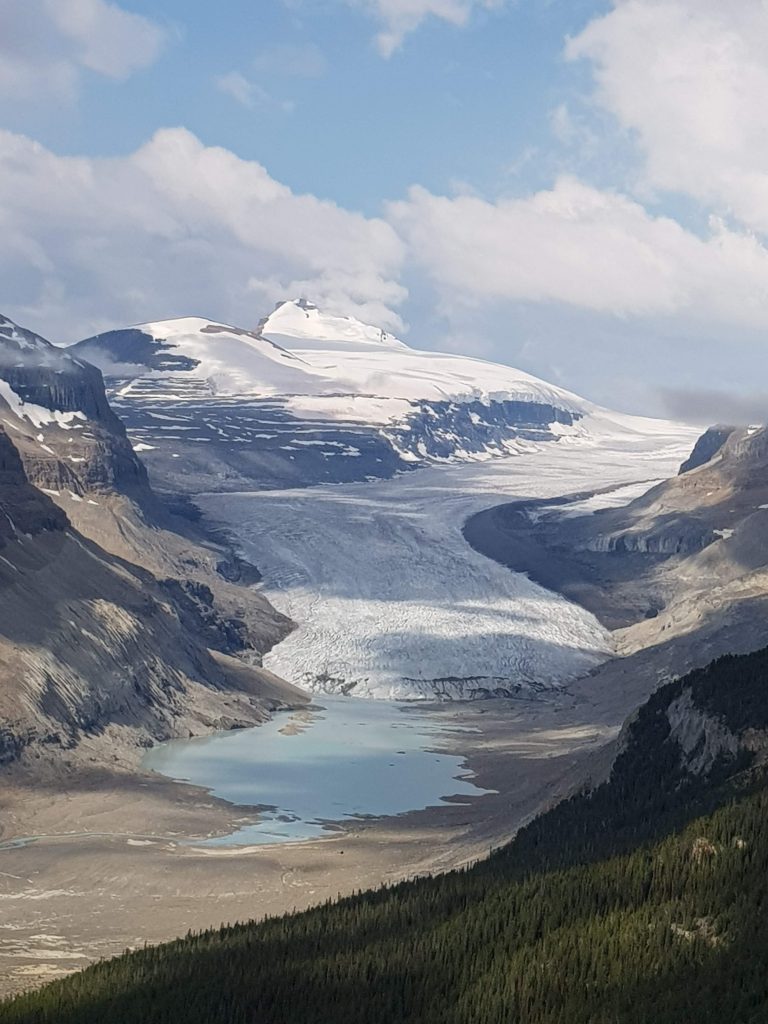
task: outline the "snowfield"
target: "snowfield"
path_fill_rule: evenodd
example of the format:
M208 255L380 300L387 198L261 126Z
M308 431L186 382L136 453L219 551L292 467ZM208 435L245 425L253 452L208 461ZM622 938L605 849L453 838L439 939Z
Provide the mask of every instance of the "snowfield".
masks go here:
M636 433L643 437L658 430L658 424L641 417L620 415L513 367L467 356L411 347L382 330L351 317L323 311L303 298L283 302L252 331L198 317L184 317L109 331L76 344L70 350L103 370L112 404L126 424L133 442L145 452L148 469L162 489L171 491L240 490L387 479L401 470L421 466L502 458L525 449L530 442L585 439L606 433Z
M491 462L427 468L386 481L255 493L203 495L196 499L210 518L226 526L245 556L262 570L264 595L298 624L296 631L265 657L264 665L290 681L316 692L351 692L358 696L395 699L463 698L495 692L531 697L548 689L561 687L611 657L611 637L591 614L473 551L462 538L462 525L469 515L499 502L521 498L545 498L604 486L656 480L673 475L689 452L697 432L656 422L646 436L626 431L528 446L528 454ZM638 491L632 487L622 497L628 502Z
M206 397L284 397L294 415L335 420L383 424L402 418L416 402L474 401L493 402L509 400L547 404L580 416L595 408L577 396L515 368L460 355L414 349L382 330L349 317L328 314L302 299L285 301L253 331L192 317L143 324L81 341L73 349L100 367L109 378L126 378L118 393L122 399L150 395L157 399L196 400Z

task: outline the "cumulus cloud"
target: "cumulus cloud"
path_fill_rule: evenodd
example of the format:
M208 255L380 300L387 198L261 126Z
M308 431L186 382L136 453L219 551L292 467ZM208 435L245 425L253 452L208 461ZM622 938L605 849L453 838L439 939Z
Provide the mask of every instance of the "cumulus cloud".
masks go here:
M491 9L501 6L505 0L345 0L349 5L366 10L381 24L382 28L376 38L378 48L383 57L389 57L400 47L405 37L417 29L427 18L436 17L457 26L464 26L469 20L473 12L479 9Z
M379 219L367 218L310 195L298 195L277 181L257 162L242 160L226 149L205 146L186 129L161 130L146 144L128 157L107 159L61 157L22 136L0 131L0 268L6 295L16 297L10 311L55 339L78 337L107 326L195 312L250 327L279 299L302 292L335 309L350 310L384 326L400 327L396 308L406 295L398 280L405 249L391 226Z
M106 0L26 0L22 3L0 0L0 96L24 100L50 97L72 99L76 93L81 72L87 70L115 79L122 79L156 60L164 40L164 32L157 24Z
M586 58L592 62L597 86L596 100L636 137L644 156L646 183L654 188L685 193L759 231L768 233L768 132L764 113L768 104L768 5L762 0L740 0L726 4L719 0L613 0L613 10L594 20L566 48L570 59Z
M408 244L411 256L448 297L475 303L484 299L563 303L584 309L627 316L686 315L768 327L768 250L752 235L734 231L713 219L708 237L700 238L669 217L651 215L642 205L624 195L600 190L563 176L554 187L525 198L490 202L474 196L439 197L421 188L412 189L407 200L390 204L390 217Z

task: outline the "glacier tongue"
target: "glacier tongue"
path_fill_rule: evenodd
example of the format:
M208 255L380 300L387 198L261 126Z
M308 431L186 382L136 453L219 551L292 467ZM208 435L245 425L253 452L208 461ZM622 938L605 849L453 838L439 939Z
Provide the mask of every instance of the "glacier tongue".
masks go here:
M690 437L680 438L671 427L669 435L621 435L599 446L586 441L568 445L532 444L526 456L489 463L434 467L386 481L298 490L204 496L197 499L208 515L226 526L249 559L258 564L264 576L263 589L270 602L297 622L299 627L265 658L265 665L291 681L317 692L346 692L376 698L455 699L498 693L529 697L560 688L611 656L611 638L591 614L471 550L460 533L465 518L478 510L511 498L542 497L672 474L690 447Z

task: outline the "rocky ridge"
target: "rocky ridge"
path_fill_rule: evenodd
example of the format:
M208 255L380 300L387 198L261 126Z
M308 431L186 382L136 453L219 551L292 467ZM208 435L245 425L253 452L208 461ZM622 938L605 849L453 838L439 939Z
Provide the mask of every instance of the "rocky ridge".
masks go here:
M0 315L0 422L11 435L23 461L30 483L45 489L69 492L81 497L85 493L118 491L140 501L149 497L146 469L134 453L123 425L109 405L100 371L85 361L73 358L44 339L19 327Z
M165 508L152 492L143 467L107 401L100 372L5 319L0 322L0 764L32 765L76 759L85 740L92 761L136 763L141 747L161 739L261 721L275 707L305 700L299 692L260 667L261 654L290 630L292 624L237 580L253 581L255 570L236 559L224 544L205 536L190 515L184 518Z
M716 427L702 437L680 475L655 486L626 505L579 512L577 504L564 516L560 505L540 503L534 511L523 503L496 507L469 519L464 532L474 547L590 609L613 631L618 654L653 667L661 680L676 676L728 652L746 652L768 641L768 427L730 428Z

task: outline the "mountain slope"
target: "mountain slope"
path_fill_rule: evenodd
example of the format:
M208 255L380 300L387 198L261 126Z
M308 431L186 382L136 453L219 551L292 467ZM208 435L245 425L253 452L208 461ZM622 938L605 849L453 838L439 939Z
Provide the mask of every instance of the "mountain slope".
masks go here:
M259 336L273 342L322 373L325 380L323 392L332 397L345 394L362 401L369 397L382 400L381 415L391 420L385 402L407 401L435 403L450 402L517 402L547 406L568 414L563 423L590 410L590 405L575 395L513 368L459 355L413 349L391 335L351 318L327 315L310 303L301 300L284 302L259 325ZM326 416L344 415L328 402ZM361 404L361 415L368 418L375 413L366 413L365 406Z
M464 526L464 537L479 551L590 609L613 632L619 656L639 654L655 665L662 680L728 651L745 651L768 640L768 428L713 428L696 444L693 457L684 463L682 472L620 507L595 508L591 498L563 513L557 504L520 502L494 507L471 517Z
M27 481L20 457L4 431L0 430L0 661L0 766L29 754L46 758L74 747L87 735L110 761L121 748L142 746L148 741L240 722L259 721L279 698L278 681L256 668L249 670L223 655L242 646L242 638L232 634L233 624L215 612L212 595L163 582L144 569L110 555L75 531L63 511ZM285 684L282 699L299 697Z
M72 346L70 352L99 366L106 376L110 397L160 487L174 491L225 490L359 480L381 477L431 461L489 458L519 451L531 441L557 441L563 434L654 429L652 423L607 413L572 394L510 367L445 353L418 351L380 330L350 318L325 314L303 299L283 303L252 332L198 318L183 318L107 332Z
M94 1024L107 1016L115 1024L154 1023L217 1024L264 1019L276 1024L318 1024L322 1021L410 1024L594 1024L600 1022L674 1024L692 1019L707 1024L758 1024L768 1017L768 927L760 908L768 896L768 792L765 766L768 650L743 657L727 658L657 691L628 724L610 778L590 794L576 795L530 824L511 844L469 870L409 882L280 919L225 928L105 962L0 1007L0 1020L13 1024Z
M256 593L236 583L253 579L255 571L185 520L166 510L150 490L144 467L132 449L123 426L109 406L99 370L0 317L0 763L58 760L88 736L95 758L111 762L118 752L130 762L142 745L159 738L261 720L275 701L303 699L295 690L259 668L261 654L290 630L291 624ZM251 665L232 659L232 654L246 657Z
M134 453L122 424L109 405L100 371L0 315L0 423L12 436L32 484L81 497L86 493L120 491L139 501L148 498L148 486L145 468Z

